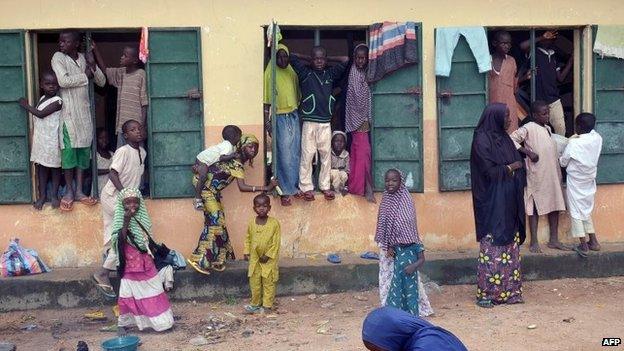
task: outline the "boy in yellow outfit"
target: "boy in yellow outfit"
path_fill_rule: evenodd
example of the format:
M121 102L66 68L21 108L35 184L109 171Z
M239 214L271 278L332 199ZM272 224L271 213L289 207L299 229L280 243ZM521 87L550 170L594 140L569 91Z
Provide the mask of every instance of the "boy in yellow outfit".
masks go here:
M267 216L271 208L270 199L266 194L260 194L255 197L253 201L253 208L257 216L249 222L244 249L244 259L249 262L248 274L251 293L251 304L245 306L245 310L250 313L255 313L262 312L266 309L272 309L275 297L276 284L278 280L278 266L279 252L281 241L281 232L279 223L275 218Z

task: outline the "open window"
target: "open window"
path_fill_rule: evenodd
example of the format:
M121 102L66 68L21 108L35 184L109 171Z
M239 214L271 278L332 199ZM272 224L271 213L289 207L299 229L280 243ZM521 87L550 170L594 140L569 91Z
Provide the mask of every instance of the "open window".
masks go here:
M384 187L384 172L390 168L397 168L404 172L409 191L423 192L422 139L422 61L419 57L418 62L404 67L386 76L371 86L372 98L372 119L371 134L373 185L376 191L382 191ZM313 27L281 26L282 41L292 52L308 54L314 45L324 45L329 56L347 56L351 58L354 47L361 43L368 43L368 26L340 27ZM333 130L344 130L344 109L348 70L334 90L337 102L331 124ZM421 58L422 47L421 24L416 24L418 51ZM266 147L267 152L266 161L275 160L275 148ZM265 51L265 66L270 61L271 51L269 47ZM267 167L267 179L271 177L273 168Z
M438 146L439 158L439 187L441 191L470 190L470 170L469 161L473 132L488 101L488 73L479 73L476 60L465 38L461 36L453 54L450 77L437 77ZM563 66L571 56L575 57L573 68L564 80L558 84L559 94L563 107L566 126L566 136L574 133L573 120L574 116L581 112L582 90L582 83L580 75L583 65L581 50L582 28L571 28L548 28L559 32L554 44L555 58ZM535 67L534 55L529 54L536 51L535 34L543 31L530 28L515 28L493 27L487 28L489 43L496 31L503 30L510 32L512 39L512 48L509 54L516 60L518 74L522 75ZM529 112L530 105L535 99L534 78L520 85L518 89L517 99L522 110L518 115L523 119ZM531 47L529 52L520 51L519 43L528 39Z

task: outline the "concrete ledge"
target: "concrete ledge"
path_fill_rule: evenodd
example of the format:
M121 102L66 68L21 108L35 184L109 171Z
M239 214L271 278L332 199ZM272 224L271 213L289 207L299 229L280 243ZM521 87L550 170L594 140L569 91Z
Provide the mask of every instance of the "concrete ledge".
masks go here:
M65 308L95 306L112 302L104 300L95 288L90 278L96 267L58 269L46 274L0 279L0 312L44 308ZM378 283L378 262L351 257L343 257L343 263L338 265L329 264L321 257L317 259L282 259L280 267L280 280L277 295L297 295L313 293L331 293L349 291L360 291L376 287ZM522 267L525 280L545 280L567 278L591 278L624 275L624 244L605 245L602 252L590 254L588 258L580 258L575 252L553 252L538 255L527 254L522 257ZM205 276L197 273L190 268L175 274L175 288L169 295L174 300L214 301L223 299L247 297L249 293L248 287L246 262L238 261L229 264L226 271ZM458 253L428 253L423 273L440 285L459 284L474 284L476 280L476 252Z

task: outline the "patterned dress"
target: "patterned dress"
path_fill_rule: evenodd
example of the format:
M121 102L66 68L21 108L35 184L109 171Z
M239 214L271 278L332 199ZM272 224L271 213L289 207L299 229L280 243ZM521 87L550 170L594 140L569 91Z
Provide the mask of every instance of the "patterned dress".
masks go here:
M410 245L399 245L395 247L394 268L393 276L386 302L388 306L395 307L408 312L416 316L419 316L419 300L418 271L408 275L403 271L407 266L414 263L418 260L418 254L424 250L423 244L412 244Z
M243 164L238 160L234 159L227 162L218 162L208 167L207 179L204 185L201 193L204 204L204 217L205 215L204 227L201 233L197 246L190 259L203 269L208 269L218 267L222 267L227 259L231 260L235 259L234 252L229 237L226 226L220 191L227 187L235 178L244 179L244 169ZM193 179L193 185L197 185L198 177L196 174Z
M488 300L495 304L510 304L522 302L521 260L520 253L520 238L517 233L511 244L500 246L492 244L492 235L486 235L480 242L480 251L478 260L477 275L477 300L481 301Z

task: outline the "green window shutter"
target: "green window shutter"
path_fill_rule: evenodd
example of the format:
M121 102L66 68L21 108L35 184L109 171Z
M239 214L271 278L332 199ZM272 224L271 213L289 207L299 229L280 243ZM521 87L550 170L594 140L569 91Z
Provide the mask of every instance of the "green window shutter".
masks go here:
M624 60L608 57L600 58L598 54L594 54L594 110L597 120L595 129L603 138L602 152L599 160L597 178L597 183L603 184L614 183L624 183Z
M383 78L372 86L372 141L373 181L375 190L380 191L385 188L384 174L389 168L396 168L402 171L408 182L409 190L413 192L423 192L423 179L422 114L422 95L421 91L422 77L421 61L417 63L404 67ZM417 28L418 42L422 42L421 27L418 23Z
M482 112L487 103L487 90L486 75L479 73L476 61L463 35L459 40L453 55L451 73L449 77L437 77L438 140L439 166L439 187L441 191L470 190L470 156L473 133Z
M32 190L29 159L29 132L28 113L18 105L18 98L27 96L27 89L25 69L24 32L20 31L0 31L0 83L0 115L3 125L0 129L0 177L0 203L28 203L32 201Z
M149 28L149 45L150 55L147 66L149 93L149 114L148 129L150 185L152 197L157 198L193 197L190 166L194 163L196 156L203 148L203 112L200 31L196 28L167 29Z

